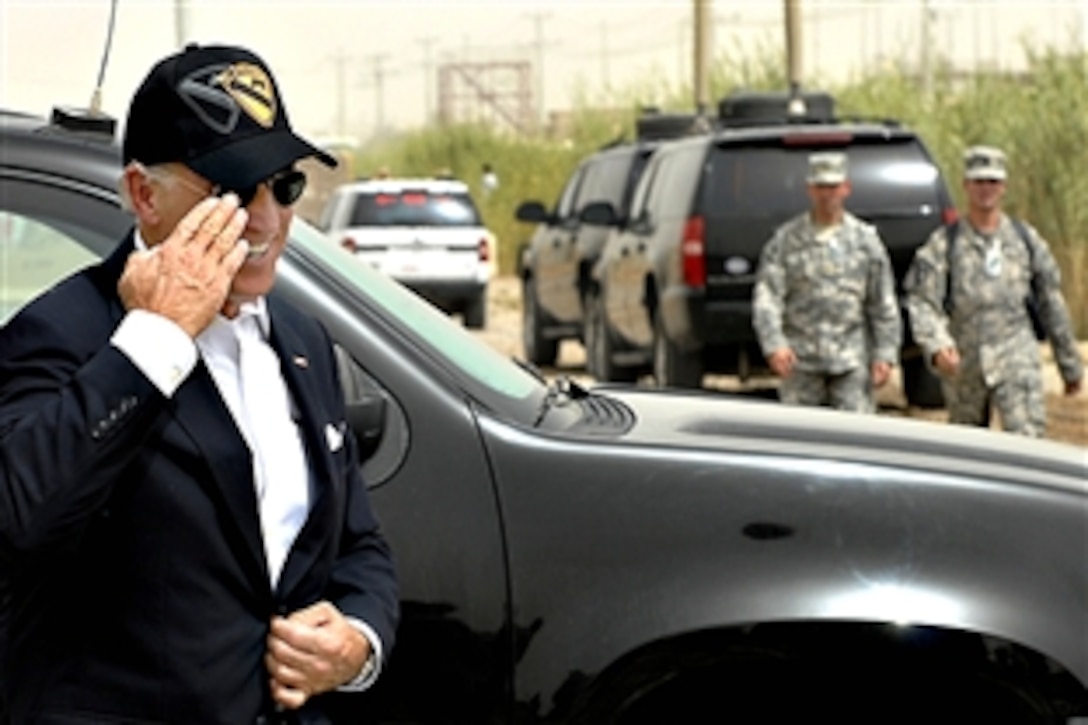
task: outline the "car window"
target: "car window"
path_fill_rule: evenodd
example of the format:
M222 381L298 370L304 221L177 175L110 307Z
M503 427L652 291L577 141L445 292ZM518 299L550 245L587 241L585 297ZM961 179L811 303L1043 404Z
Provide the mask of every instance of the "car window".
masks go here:
M800 147L726 147L716 148L711 159L711 170L704 187L703 205L712 215L777 216L795 213L807 206L805 177L808 155L815 149ZM851 211L861 216L925 207L931 209L939 208L938 171L917 143L855 144L846 149L852 193L847 203Z
M568 181L563 190L557 203L555 214L559 219L565 219L571 216L575 198L581 182L585 178L586 164L582 164L576 171Z
M631 204L630 215L632 219L639 219L645 212L648 197L652 188L655 184L662 157L661 155L657 155L652 158L635 188Z
M624 188L621 202L617 209L621 216L626 216L633 201L633 198L637 185L648 166L652 154L652 150L642 150L634 156L629 172L627 182Z
M588 164L581 187L578 191L577 211L581 211L589 203L603 201L608 202L618 211L622 205L625 187L635 153L617 153L608 154L593 160Z
M0 325L20 308L56 282L79 269L97 261L97 256L88 251L79 241L42 221L9 211L0 210Z
M654 183L655 189L650 195L648 203L652 218L659 220L687 215L691 211L693 190L700 179L696 169L705 151L703 144L688 144L676 148L663 158L657 172L657 178Z
M306 222L296 217L291 228L291 245L304 247L323 262L329 274L343 275L351 286L361 290L392 319L396 319L406 328L411 330L422 340L438 349L441 357L454 363L460 371L482 388L520 400L540 392L541 383L539 379L502 355L491 346L469 333L460 325L452 323L447 315L396 281L346 252ZM290 268L281 267L281 274L290 274Z
M470 196L463 192L436 192L424 189L412 190L372 192L366 191L357 193L354 199L349 226L394 226L480 227L481 223L479 214Z

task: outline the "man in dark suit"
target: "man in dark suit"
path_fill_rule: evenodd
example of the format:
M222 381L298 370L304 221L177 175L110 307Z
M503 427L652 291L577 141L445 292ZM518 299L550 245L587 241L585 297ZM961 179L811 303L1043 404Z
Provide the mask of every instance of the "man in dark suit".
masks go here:
M9 648L4 669L13 723L338 723L365 719L365 703L354 694L374 682L393 644L399 613L393 560L371 510L345 415L330 339L320 324L268 295L304 177L292 167L302 157L335 161L293 133L271 74L261 59L241 48L192 46L156 64L133 97L125 129L122 195L136 217L135 229L104 262L61 282L0 329L0 556L11 591Z

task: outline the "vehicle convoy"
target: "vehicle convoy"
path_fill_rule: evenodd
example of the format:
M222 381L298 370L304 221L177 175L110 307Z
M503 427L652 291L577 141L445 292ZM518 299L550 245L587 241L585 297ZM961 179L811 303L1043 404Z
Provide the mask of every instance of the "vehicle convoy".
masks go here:
M497 244L493 234L485 227L465 182L449 179L402 179L382 178L353 182L336 187L324 208L318 225L334 240L363 260L386 273L445 311L461 313L466 327L478 329L486 325L487 286L495 273Z
M839 119L834 116L832 98L816 93L795 97L792 107L787 95L746 93L723 98L714 130L661 143L637 186L629 209L620 212L603 203L588 206L582 218L613 229L592 273L599 295L603 363L598 364L601 379L627 380L648 368L661 386L700 387L704 372L735 374L744 377L767 369L752 326L751 298L761 250L778 226L806 209L805 172L808 154L832 149L847 153L852 192L846 203L848 211L876 226L889 252L900 297L904 276L916 250L937 227L956 218L951 197L937 167L918 134L894 122ZM905 395L909 403L930 408L944 405L938 380L928 371L914 342L907 338L902 353Z
M1088 589L1084 584L1088 493L1084 451L1072 446L926 422L781 406L703 392L603 386L587 390L565 379L548 385L523 364L506 359L388 276L352 258L320 232L296 217L274 294L321 318L339 348L351 424L365 456L363 475L398 564L404 619L378 686L359 698L361 713L374 722L652 723L706 721L875 723L1069 723L1088 716ZM117 201L120 152L108 136L68 131L35 117L0 114L0 253L7 276L1 285L8 316L60 276L109 252L133 222Z
M515 213L519 220L537 224L531 239L519 251L518 274L522 282L523 344L526 358L535 365L554 365L562 339L581 339L588 349L594 346L590 336L597 327L589 317L596 308L596 297L591 272L605 243L610 227L581 221L580 212L593 202L608 202L620 219L624 218L634 187L656 145L651 141L610 145L585 159L568 179L553 210L548 210L542 202L533 200L521 203ZM593 359L587 355L588 368L592 368Z

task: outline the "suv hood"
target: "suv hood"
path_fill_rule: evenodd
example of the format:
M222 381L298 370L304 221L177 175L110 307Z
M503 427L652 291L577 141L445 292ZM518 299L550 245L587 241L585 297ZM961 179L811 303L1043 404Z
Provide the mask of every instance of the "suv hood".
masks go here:
M969 474L977 478L1009 482L1088 495L1088 452L1075 446L980 429L916 420L854 414L827 409L785 406L775 401L753 400L726 395L697 392L681 396L675 390L666 395L662 391L607 387L594 390L629 405L637 422L624 439L646 445L722 451L759 452L829 460L893 466L936 474Z

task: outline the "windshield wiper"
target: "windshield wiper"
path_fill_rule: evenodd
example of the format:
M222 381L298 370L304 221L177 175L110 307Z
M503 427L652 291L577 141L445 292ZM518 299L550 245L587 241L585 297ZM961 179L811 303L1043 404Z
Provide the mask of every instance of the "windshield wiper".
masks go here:
M545 377L538 367L532 363L517 357L511 357L510 359L519 367L530 374L542 383L546 383L547 381Z
M590 395L589 390L566 376L561 376L549 385L546 393L540 405L533 427L538 427L552 407L561 407L575 400L585 398Z

